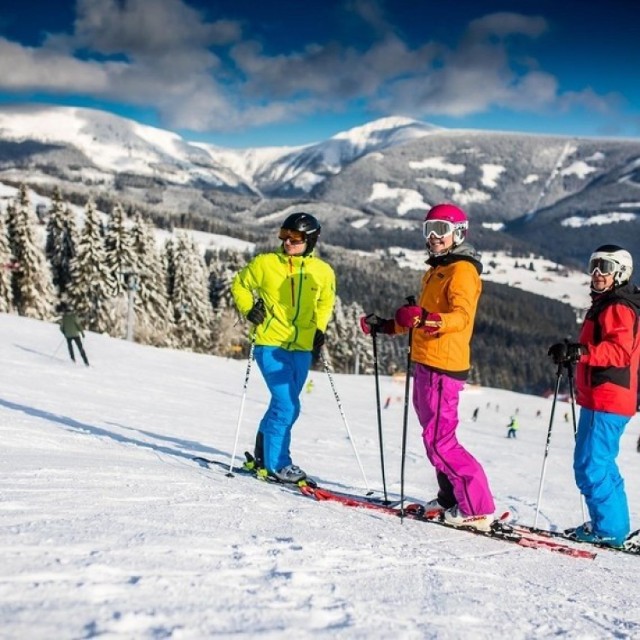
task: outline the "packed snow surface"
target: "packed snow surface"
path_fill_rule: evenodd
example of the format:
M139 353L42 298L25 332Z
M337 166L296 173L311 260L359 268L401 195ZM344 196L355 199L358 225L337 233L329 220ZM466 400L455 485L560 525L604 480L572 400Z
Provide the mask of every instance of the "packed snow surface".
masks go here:
M256 366L251 369L241 422L239 418L247 362L142 346L89 332L84 342L92 367L70 363L56 325L0 313L0 549L0 637L10 639L306 638L411 639L436 638L640 638L639 558L604 550L594 560L576 559L373 512L317 502L280 487L198 466L190 457L200 454L230 463L238 431L238 456L252 445L256 428L269 397ZM325 371L312 371L313 390L303 392L303 410L293 433L293 460L328 487L359 492L382 489L374 377L332 375L340 407ZM462 395L459 437L485 466L499 510L510 510L512 520L533 524L552 399L468 386ZM573 434L569 404L561 398L556 407L538 524L556 529L576 525L583 518L571 468ZM382 415L387 491L397 497L400 487L404 378L381 377ZM424 456L418 423L409 411L405 491L408 501L432 499L436 488L434 472ZM633 525L640 527L640 457L635 448L640 429L636 416L622 439L619 461L628 491ZM521 424L516 439L506 439L506 426L516 410ZM556 368L549 366L549 384L553 388Z

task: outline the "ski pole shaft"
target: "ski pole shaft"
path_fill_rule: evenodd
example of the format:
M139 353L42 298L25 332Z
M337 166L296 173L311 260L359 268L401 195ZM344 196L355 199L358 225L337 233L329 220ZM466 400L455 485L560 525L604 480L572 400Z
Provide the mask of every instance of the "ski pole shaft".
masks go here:
M574 383L573 368L572 363L568 363L567 365L570 396L572 419L574 438L575 443L577 440L577 427L575 403ZM584 497L580 492L580 502L582 518L583 523L587 520Z
M377 333L374 329L371 333L373 345L373 352L374 372L376 399L377 418L379 442L380 451L381 469L383 488L383 493L385 502L388 502L385 471L384 454L383 437L382 428L381 405L379 382L378 355L377 354Z
M320 356L322 361L323 367L327 375L344 424L358 464L362 474L367 493L371 493L364 469L363 467L357 450L339 397L337 392L333 377L329 368L328 362L325 356L324 346L320 352Z
M407 362L407 369L405 379L404 404L403 411L402 446L401 458L400 499L400 510L401 522L403 522L404 514L404 501L405 493L404 489L405 481L405 470L407 439L409 402L411 367L411 346L413 329L410 329L408 335Z
M555 388L551 411L549 424L543 460L540 480L533 526L534 528L536 527L539 513L544 480L552 430L555 411L562 375L563 364L559 363L557 371Z
M254 354L255 342L252 340L249 354L247 367L244 380L243 391L239 411L238 419L236 429L234 445L231 461L229 467L228 475L232 475L232 472L235 461L239 437L240 427L243 415L245 402L246 398L252 363L254 358Z
M403 418L402 441L400 491L400 511L401 523L404 523L404 498L405 468L407 439L408 417L411 370L412 340L413 332L413 328L410 328L408 334L407 357L404 398ZM409 305L416 305L416 300L414 296L410 296L406 298Z
M51 354L50 358L53 359L56 355L60 349L62 345L65 341L65 338L63 337L58 344L56 348L52 354Z

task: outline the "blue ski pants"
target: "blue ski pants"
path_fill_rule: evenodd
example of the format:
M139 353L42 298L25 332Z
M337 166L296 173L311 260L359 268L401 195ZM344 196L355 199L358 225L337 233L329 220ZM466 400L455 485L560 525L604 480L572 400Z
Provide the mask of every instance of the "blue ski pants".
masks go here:
M630 530L630 521L628 504L623 481L616 462L620 440L630 417L591 410L581 407L574 456L574 472L577 486L585 497L594 533L603 536L612 536L622 542Z
M258 432L262 435L263 451L263 463L266 469L271 472L277 471L292 463L290 452L291 434L292 428L300 413L300 395L305 383L312 361L312 353L308 351L289 351L278 347L264 346L256 346L254 352L256 361L271 395L271 400L268 408L260 423Z

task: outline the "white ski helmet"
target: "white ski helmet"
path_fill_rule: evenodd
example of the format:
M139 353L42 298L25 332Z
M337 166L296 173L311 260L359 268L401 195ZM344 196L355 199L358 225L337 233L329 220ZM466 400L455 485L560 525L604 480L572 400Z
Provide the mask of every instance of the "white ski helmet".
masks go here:
M628 251L617 245L608 244L601 246L592 253L589 262L588 271L591 276L596 269L603 275L614 274L614 286L619 286L628 282L631 278L633 270L633 260L631 255Z

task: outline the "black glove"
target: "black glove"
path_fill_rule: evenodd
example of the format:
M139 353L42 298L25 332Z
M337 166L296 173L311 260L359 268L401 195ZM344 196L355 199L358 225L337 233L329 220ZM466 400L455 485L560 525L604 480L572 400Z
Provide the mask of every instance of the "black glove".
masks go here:
M567 356L567 342L558 342L560 343L555 343L549 347L547 355L551 358L554 364L561 364L566 362Z
M384 334L393 334L395 329L395 324L393 320L383 318L374 314L368 314L370 315L360 317L360 325L362 330L366 335L379 333Z
M247 318L252 324L259 325L265 320L266 314L264 302L260 297L255 303L251 310L247 314Z
M316 329L313 342L313 356L315 359L319 359L322 347L325 343L325 336L324 332L319 329Z
M588 348L584 345L580 343L568 343L567 346L567 360L572 363L577 363L582 355L588 353Z
M580 358L584 354L588 351L586 346L579 343L573 343L563 342L554 344L548 349L548 354L552 359L555 364L561 364L576 363Z

